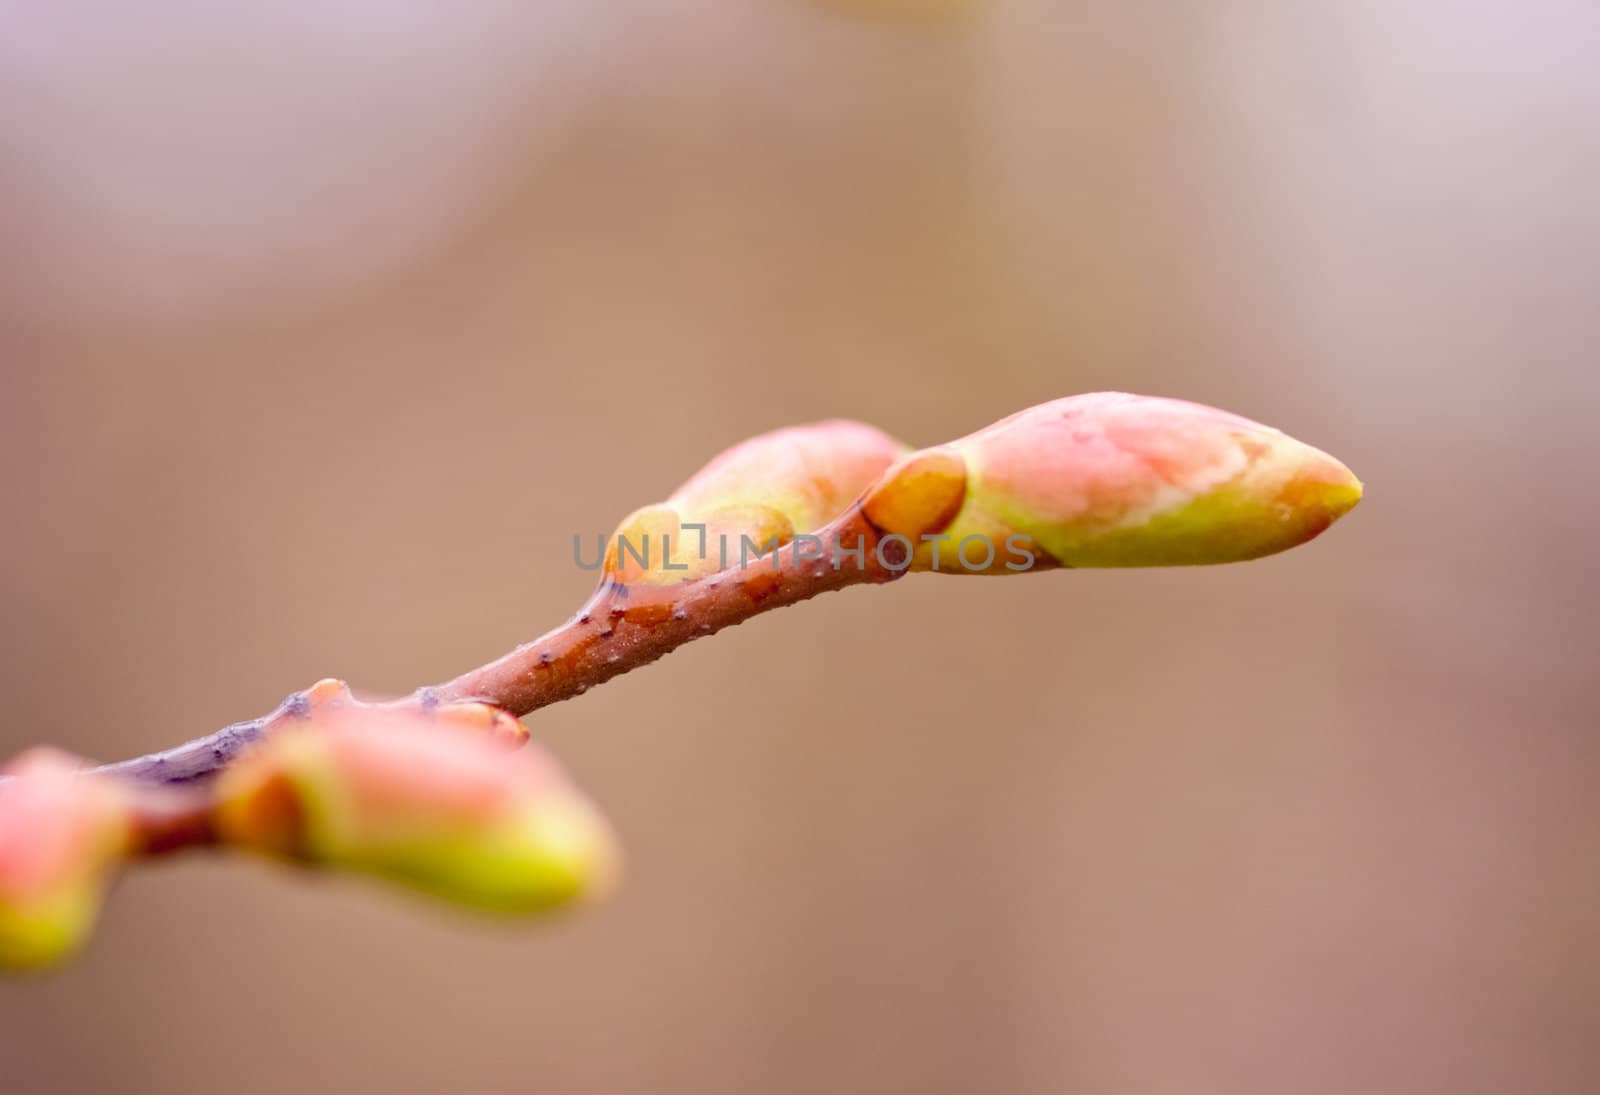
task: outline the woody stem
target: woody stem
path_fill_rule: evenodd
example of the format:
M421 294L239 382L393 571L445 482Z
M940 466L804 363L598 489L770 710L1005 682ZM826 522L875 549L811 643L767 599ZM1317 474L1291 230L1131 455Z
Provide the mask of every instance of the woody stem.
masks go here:
M521 717L547 705L576 696L621 674L650 663L685 644L769 611L853 585L886 583L904 574L909 560L893 537L888 539L856 505L826 527L772 551L711 574L670 585L625 584L606 579L577 614L545 635L440 685L423 689L393 704L422 706L475 699L493 704ZM232 725L175 748L102 767L101 773L171 785L207 782L251 744L281 726L306 718L310 705L305 693L294 693L268 715Z

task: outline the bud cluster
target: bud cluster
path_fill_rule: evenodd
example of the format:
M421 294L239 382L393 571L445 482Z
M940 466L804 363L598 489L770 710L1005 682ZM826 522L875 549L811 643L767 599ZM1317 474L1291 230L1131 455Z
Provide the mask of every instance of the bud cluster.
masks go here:
M37 968L70 955L88 939L108 884L126 861L214 844L302 866L362 873L474 908L511 915L540 913L608 890L618 859L609 826L551 758L531 746L519 716L658 658L676 645L830 589L889 580L914 572L1002 575L1059 568L1211 564L1258 558L1312 540L1359 501L1363 486L1339 460L1267 426L1196 403L1098 392L1037 405L954 441L915 452L867 424L838 420L763 434L724 451L663 502L632 512L595 559L604 573L595 597L568 624L450 682L395 703L361 703L340 680L322 680L269 714L168 751L102 770L55 750L31 750L0 774L0 967ZM765 566L775 573L723 575Z

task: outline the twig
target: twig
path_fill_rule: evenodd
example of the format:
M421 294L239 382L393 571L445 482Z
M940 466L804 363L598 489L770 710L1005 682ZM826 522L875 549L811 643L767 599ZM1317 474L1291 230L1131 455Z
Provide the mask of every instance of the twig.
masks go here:
M454 679L388 703L429 708L446 703L477 700L493 704L521 717L547 705L575 697L617 676L650 663L682 645L740 623L758 614L851 586L890 582L906 573L900 543L883 540L883 532L855 505L807 541L797 541L704 577L670 585L622 584L607 578L575 616L550 632ZM168 785L206 782L254 742L283 726L307 718L317 697L297 691L270 713L161 752L102 766L100 773ZM824 545L822 558L815 557L817 541Z

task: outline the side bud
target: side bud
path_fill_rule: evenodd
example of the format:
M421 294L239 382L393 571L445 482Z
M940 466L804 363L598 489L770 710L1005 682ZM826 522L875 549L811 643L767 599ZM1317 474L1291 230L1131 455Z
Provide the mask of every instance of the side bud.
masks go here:
M42 747L23 754L7 767L0 783L0 968L30 969L51 965L75 953L92 933L111 873L134 844L132 816L125 790L111 779L85 773L80 759Z
M311 865L364 872L475 908L506 914L538 912L606 891L614 878L617 857L609 827L551 759L530 749L511 754L493 734L462 734L458 728L403 709L355 708L334 709L307 725L278 732L220 776L214 819L220 841L229 845Z
M842 512L905 451L905 447L878 429L853 421L835 420L782 429L746 440L715 457L663 503L646 507L625 518L607 549L606 575L625 583L669 584L710 574L741 557L741 543L747 539L751 555L787 544L797 535L814 531Z

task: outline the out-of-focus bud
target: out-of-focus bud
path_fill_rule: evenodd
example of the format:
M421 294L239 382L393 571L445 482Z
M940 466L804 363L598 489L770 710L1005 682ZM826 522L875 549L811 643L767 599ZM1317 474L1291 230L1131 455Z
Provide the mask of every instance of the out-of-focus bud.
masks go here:
M24 753L8 766L0 783L0 968L29 969L50 965L78 951L93 930L109 878L119 861L132 850L133 828L127 794L115 781L83 772L81 760L53 749L41 748Z
M849 506L865 488L906 451L904 446L878 429L853 421L833 420L811 425L787 428L754 437L722 452L663 503L642 508L624 520L608 546L605 569L608 576L625 583L671 584L715 572L740 559L742 541L748 540L747 555L758 555L822 526Z
M572 787L553 760L533 749L512 753L490 735L466 734L407 708L333 708L307 724L278 731L219 777L214 822L222 843L308 864L366 872L476 908L511 914L536 912L606 891L612 883L617 859L610 829L585 797Z
M1222 563L1251 559L1293 547L1318 535L1359 501L1363 486L1339 460L1271 428L1219 410L1178 400L1113 393L1096 393L1057 400L1022 411L958 441L910 455L886 475L863 499L863 510L884 532L905 537L915 548L911 569L959 573L1014 573L1043 566L1116 567Z

